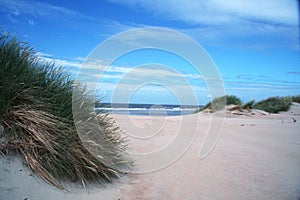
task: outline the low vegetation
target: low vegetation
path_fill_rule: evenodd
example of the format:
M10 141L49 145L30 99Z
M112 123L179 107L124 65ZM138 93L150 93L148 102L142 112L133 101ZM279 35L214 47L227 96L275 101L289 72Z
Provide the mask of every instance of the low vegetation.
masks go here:
M229 109L232 110L244 110L257 109L265 111L271 113L278 113L284 111L288 111L293 102L298 103L300 103L300 95L295 96L279 97L272 97L256 102L252 100L244 104L242 104L241 100L237 97L232 95L226 96L228 95L220 97L214 99L210 102L195 112L199 112L205 110L209 110L212 112L223 109L226 105L236 105L233 107Z
M253 108L255 101L256 100L252 100L246 103L241 106L241 109L247 109L248 110Z
M300 103L300 95L296 95L298 96L293 96L291 97L292 101L296 103Z
M264 100L258 102L254 104L253 108L265 111L271 113L277 113L283 111L287 111L289 110L292 103L292 98L290 97L271 97Z
M4 142L0 146L0 151L4 154L16 153L22 157L26 165L35 173L49 183L62 189L65 182L79 182L84 185L91 182L110 182L121 174L120 167L130 167L131 161L126 154L126 145L124 140L121 136L121 131L108 116L104 114L100 115L91 114L91 117L98 122L105 137L100 140L93 141L93 145L97 146L99 155L92 154L85 147L76 131L72 110L72 94L75 86L70 78L52 63L47 63L38 58L29 45L21 42L8 34L2 34L0 37L0 124L2 131L0 136ZM93 103L93 99L82 89L78 86L80 104Z
M233 95L226 95L224 96L213 99L214 100L208 103L203 107L196 111L197 112L204 111L202 110L210 109L211 111L212 112L223 109L227 105L241 105L241 100L237 97Z

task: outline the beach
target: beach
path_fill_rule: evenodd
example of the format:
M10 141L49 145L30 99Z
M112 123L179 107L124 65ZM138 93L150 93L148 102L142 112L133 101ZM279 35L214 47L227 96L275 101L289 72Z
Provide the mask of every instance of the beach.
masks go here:
M92 1L0 0L1 25L0 30L0 200L224 200L256 199L269 200L300 200L300 90L299 49L299 1L223 1L207 0L168 1L157 2L145 0L134 1L114 0Z
M176 139L176 144L173 148L178 150L178 155L170 155L177 158L172 163L164 162L164 158L168 159L167 154L158 152L159 157L148 159L148 163L142 159L137 161L133 171L137 173L128 173L112 184L89 186L85 188L71 184L63 191L47 184L24 166L21 160L13 157L1 157L0 162L0 199L6 200L21 199L88 199L92 200L107 199L229 199L300 199L300 108L299 104L294 104L288 112L277 114L260 114L246 115L228 114L224 120L224 125L219 139L212 151L205 158L199 159L199 151L211 123L212 114L206 113L200 113L182 116L173 116L169 117L155 116L151 118L144 116L114 115L116 122L124 132L130 135L135 134L136 137L128 137L128 145L134 152L146 154L170 146ZM182 128L185 132L178 134L178 128ZM152 164L161 159L161 165ZM217 114L215 118L222 118Z

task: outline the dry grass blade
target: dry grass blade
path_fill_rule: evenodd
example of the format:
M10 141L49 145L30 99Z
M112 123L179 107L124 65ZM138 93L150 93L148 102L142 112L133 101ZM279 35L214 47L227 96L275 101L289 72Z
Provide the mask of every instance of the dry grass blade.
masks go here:
M23 158L28 167L47 182L59 188L63 188L63 183L70 182L77 182L84 185L91 182L104 182L111 181L119 176L120 172L118 166L130 167L131 163L130 159L123 153L126 149L125 141L121 136L120 131L111 120L108 116L102 116L92 115L88 118L76 123L85 123L87 127L91 126L91 121L97 121L102 128L101 132L105 135L103 140L95 137L98 135L87 131L87 135L89 134L96 138L90 144L101 150L101 155L95 156L87 150L76 132L72 109L72 94L74 90L73 81L52 63L45 63L38 58L29 46L8 35L0 35L0 125L4 127L4 131L1 135L5 140L4 144L0 146L0 151L4 153L13 152L18 152ZM81 105L93 103L93 99L82 91L79 96Z

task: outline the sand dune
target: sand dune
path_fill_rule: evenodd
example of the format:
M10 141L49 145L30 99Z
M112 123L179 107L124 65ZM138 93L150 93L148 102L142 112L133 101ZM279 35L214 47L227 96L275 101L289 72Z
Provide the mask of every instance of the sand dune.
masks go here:
M97 186L86 189L70 186L67 191L62 191L48 185L30 172L17 158L8 160L0 158L0 199L116 199L300 199L300 104L294 104L289 112L269 115L254 115L248 116L228 114L225 121L221 137L212 152L205 159L199 159L199 152L212 118L211 114L201 113L187 116L169 117L155 117L151 119L147 117L119 115L115 117L118 124L129 136L129 144L133 153L133 157L137 157L136 165L134 171L140 173L130 173L115 184L109 185L102 189ZM152 169L159 169L148 173L141 173ZM167 166L170 160L175 162ZM154 155L147 155L152 151ZM186 150L182 156L182 150ZM195 128L198 122L199 127ZM184 130L183 135L180 130Z

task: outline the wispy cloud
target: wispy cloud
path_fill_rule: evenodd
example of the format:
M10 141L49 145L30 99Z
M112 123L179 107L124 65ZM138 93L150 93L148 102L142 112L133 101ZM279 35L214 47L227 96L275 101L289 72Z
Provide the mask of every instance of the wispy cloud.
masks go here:
M228 24L217 26L197 27L177 29L193 37L199 41L208 44L216 46L221 46L225 45L245 47L252 49L265 49L269 47L280 47L285 46L290 47L295 49L299 48L298 39L298 35L299 31L297 26L284 26L272 24L267 24L255 22L250 21L239 24ZM249 40L249 37L254 38L254 39Z
M18 18L22 15L28 15L35 18L42 17L50 19L62 20L63 21L73 18L79 19L78 18L91 20L93 18L73 10L68 9L60 6L56 6L48 3L33 1L8 0L1 0L0 5L1 11L6 12L10 18L16 22ZM30 18L31 22L27 21L31 24L34 21Z
M59 58L52 56L52 55L39 52L39 53L36 54L43 60L47 62L55 63L56 66L73 67L77 69L79 69L81 67L82 63L82 61L75 58Z
M127 6L133 9L147 11L153 15L160 17L162 16L167 18L170 20L176 20L186 22L191 24L220 25L236 23L240 23L246 20L253 21L258 21L279 24L291 25L295 26L298 24L297 13L297 1L276 0L278 1L268 0L263 1L259 0L246 1L242 0L229 0L225 1L217 0L209 0L205 1L193 0L185 1L187 0L179 0L175 1L171 0L160 1L138 0L109 0L107 1Z
M300 76L300 71L289 71L291 72L287 72L287 74L294 75L296 75Z
M209 92L206 84L200 74L181 73L171 69L159 68L159 66L155 66L148 65L144 67L134 66L103 66L98 64L102 62L96 60L87 62L83 57L71 58L59 58L41 52L37 54L46 61L54 62L58 65L63 66L64 70L85 83L88 87L97 88L97 94L106 101L110 101L113 95L117 95L118 98L125 100L128 92L132 92L132 88L145 88L143 89L139 89L139 95L154 96L160 93L164 93L168 87L175 91L180 95L184 95L188 87L198 96L198 98L203 100ZM230 94L240 95L244 99L248 100L250 92L253 97L264 98L271 95L291 95L299 93L300 89L300 82L283 80L277 80L270 76L247 74L241 74L232 79L228 78L223 80L226 92ZM300 75L300 72L295 71L286 73L290 74ZM84 77L77 77L79 70L83 70L79 73ZM85 61L86 63L82 65Z
M29 19L28 22L31 26L35 26L33 25L35 24L33 19Z
M242 75L238 75L236 78L237 81L241 81L238 83L247 83L248 85L263 84L278 86L285 85L289 87L298 86L300 86L300 81L296 81L280 79L281 80L272 77L270 76L260 75L244 74L240 74ZM300 72L293 72L290 74L300 75Z
M250 90L253 89L263 89L265 90L269 88L278 89L300 89L300 82L296 83L295 82L291 83L286 83L280 82L282 83L276 83L252 81L243 81L245 82L239 81L224 81L224 85L225 84L227 88L245 88Z
M221 1L215 0L200 1L198 0L181 0L175 1L169 0L161 1L135 0L107 0L110 2L129 7L137 12L148 12L148 14L166 21L179 21L186 24L180 27L169 27L190 35L198 40L198 41L219 46L224 44L237 45L241 45L244 47L264 49L270 46L289 46L293 48L298 48L298 17L297 2L281 0L276 1L268 0L263 1L257 0L250 1L238 0ZM116 27L138 27L143 26L138 24L130 24L121 26L119 23ZM252 41L247 40L248 36L256 37L256 41ZM274 40L279 41L274 44Z
M56 57L52 55L40 52L36 54L44 61L54 63L58 66L62 66L64 70L73 75L76 76L80 70L80 74L84 80L88 82L108 82L118 84L121 80L122 84L138 85L143 84L149 82L154 82L161 83L167 85L181 85L185 83L204 86L205 84L201 74L184 73L176 71L170 68L155 64L151 64L144 66L105 66L101 65L101 61L95 60L86 60L83 58L66 58ZM208 79L211 77L207 77Z

